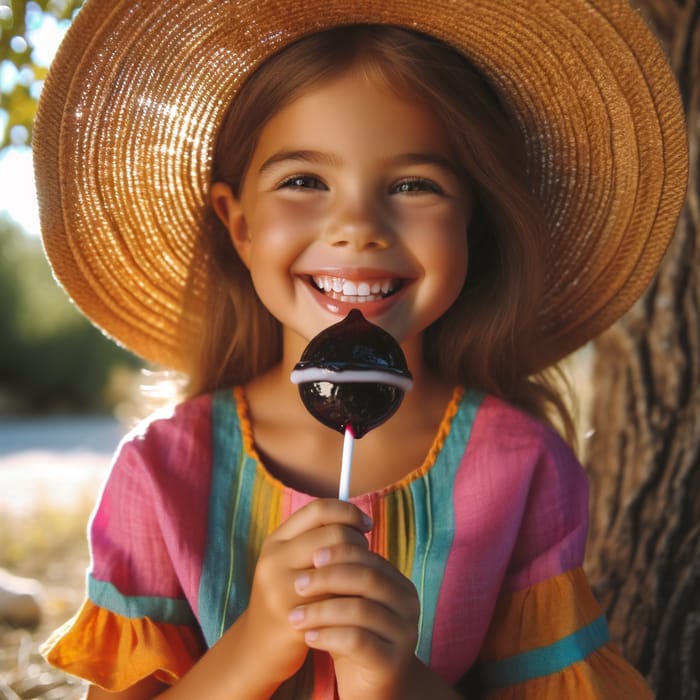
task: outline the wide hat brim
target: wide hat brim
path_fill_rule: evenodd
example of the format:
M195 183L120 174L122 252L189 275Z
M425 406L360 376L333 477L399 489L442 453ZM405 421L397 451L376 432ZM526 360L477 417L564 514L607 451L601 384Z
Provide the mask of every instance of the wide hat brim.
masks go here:
M221 118L245 78L269 56L302 35L341 25L359 23L394 24L430 34L457 48L486 74L526 135L529 165L547 216L547 290L541 316L543 338L542 367L563 357L617 320L644 291L663 257L683 205L687 180L687 145L682 107L675 81L660 46L638 13L622 0L403 0L383 1L311 0L291 4L265 0L115 0L87 0L71 27L53 63L41 95L33 144L44 246L56 277L77 305L105 333L143 358L172 369L181 369L179 351L183 297L208 192L213 148ZM194 292L206 285L195 263ZM197 313L185 322L197 333Z

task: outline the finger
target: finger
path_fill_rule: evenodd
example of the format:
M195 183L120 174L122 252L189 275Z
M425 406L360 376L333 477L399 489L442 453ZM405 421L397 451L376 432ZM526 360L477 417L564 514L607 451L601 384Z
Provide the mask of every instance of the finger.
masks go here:
M335 499L317 499L308 504L295 513L274 531L273 535L276 539L287 540L292 539L307 531L327 525L334 524L346 525L355 529L360 532L368 532L372 526L371 518L365 514L353 504Z
M349 597L324 599L307 605L298 606L290 612L289 619L293 627L301 631L316 630L331 627L359 627L389 642L404 639L413 640L413 649L417 640L417 625L413 625L402 619L391 610L379 603L365 598Z
M319 552L333 551L337 546L347 550L367 551L369 545L364 535L348 525L331 524L319 527L302 533L296 537L289 540L281 540L266 542L260 556L265 558L272 557L276 562L276 566L287 571L300 571L314 568L314 557Z
M419 604L417 594L412 583L403 577L392 572L388 565L378 566L376 560L381 558L376 555L370 558L374 565L358 563L327 565L313 570L300 572L295 579L295 591L303 597L353 596L367 598L383 605L404 617L417 620L419 615Z
M335 658L342 657L352 657L362 666L369 667L381 665L389 665L394 662L397 656L397 649L393 643L374 634L368 630L352 626L346 627L331 627L309 630L305 632L304 637L306 644L311 648L327 652Z
M370 551L368 546L359 548L352 543L343 543L319 549L313 554L313 564L316 569L331 565L350 564L356 564L373 567L382 572L400 586L411 592L415 590L413 583L408 579L392 564L382 556Z
M334 525L325 526L306 532L291 540L267 540L264 544L256 565L255 582L257 591L261 587L279 599L293 605L304 601L295 589L296 577L306 575L314 569L313 557L317 551L334 551L338 546L344 550L367 551L369 545L363 534L347 525ZM307 600L314 596L307 596Z

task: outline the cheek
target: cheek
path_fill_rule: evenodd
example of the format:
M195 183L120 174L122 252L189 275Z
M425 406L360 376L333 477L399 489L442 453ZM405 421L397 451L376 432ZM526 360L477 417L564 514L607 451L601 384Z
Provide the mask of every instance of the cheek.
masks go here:
M432 235L423 238L424 242L420 257L425 269L433 278L433 282L440 287L443 293L454 300L462 289L466 277L468 266L468 251L467 238L468 216L462 211L452 211L436 217L429 223L424 221L424 230L432 231Z
M444 245L435 246L431 262L434 272L432 288L435 318L440 317L450 309L461 293L467 276L469 265L465 223L465 231L444 241Z
M261 208L250 229L251 249L251 262L261 264L266 261L277 260L290 257L302 250L309 233L312 229L312 224L307 216L302 216L297 208L284 203L272 203Z
M435 274L434 281L435 285L439 290L439 294L444 298L445 310L450 307L460 294L467 276L468 266L468 255L466 242L458 241L453 239L452 244L436 250L431 261Z

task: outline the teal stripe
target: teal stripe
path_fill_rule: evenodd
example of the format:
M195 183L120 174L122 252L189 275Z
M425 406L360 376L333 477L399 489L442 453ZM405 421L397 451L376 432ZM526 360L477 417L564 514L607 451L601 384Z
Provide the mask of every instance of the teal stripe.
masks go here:
M591 623L568 636L550 645L522 653L509 658L486 663L481 666L481 676L484 687L489 690L505 687L561 671L569 666L586 659L589 655L609 642L609 635L605 617L602 615Z
M432 541L431 535L432 515L430 511L432 504L431 500L427 498L426 479L419 479L410 484L410 491L414 503L416 542L411 579L416 588L421 604L418 633L418 642L415 654L427 665L430 659L430 651L432 643L432 625L425 623L425 616L430 616L429 609L430 603L427 599L428 595L426 591L425 578L428 555Z
M206 641L211 646L220 638L225 630L247 606L249 593L249 574L246 560L234 561L234 551L246 552L250 525L250 505L242 495L250 492L248 483L251 478L249 460L245 457L235 401L230 390L215 393L212 400L212 475L207 542L199 591L199 618ZM236 545L243 540L243 546Z
M91 574L88 578L88 597L96 605L117 614L131 619L148 618L156 622L183 625L191 625L196 622L194 614L186 600L151 596L128 596L123 594L111 583L97 580Z
M254 483L257 475L257 463L249 457L241 445L238 462L238 469L231 521L231 530L228 534L229 546L227 588L225 595L225 603L220 624L220 636L248 607L251 586L254 572L249 570L251 542L251 533L253 518L252 508L253 504ZM238 559L234 559L234 553L238 553Z
M415 554L411 578L418 592L421 603L421 616L419 622L419 637L416 654L424 663L429 664L431 658L433 629L443 576L454 538L454 504L453 499L454 483L471 431L475 416L483 396L475 392L467 392L463 397L444 444L433 466L424 477L411 483L410 488L414 504L416 536Z

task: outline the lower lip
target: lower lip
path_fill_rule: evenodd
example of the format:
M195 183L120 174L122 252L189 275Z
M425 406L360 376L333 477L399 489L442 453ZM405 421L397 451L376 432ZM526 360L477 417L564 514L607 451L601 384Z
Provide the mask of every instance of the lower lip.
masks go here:
M324 309L332 314L342 317L344 317L354 308L361 310L364 316L369 319L381 315L394 305L403 294L407 287L405 284L400 290L385 298L373 301L359 302L347 302L334 299L311 286L310 287L313 296Z

